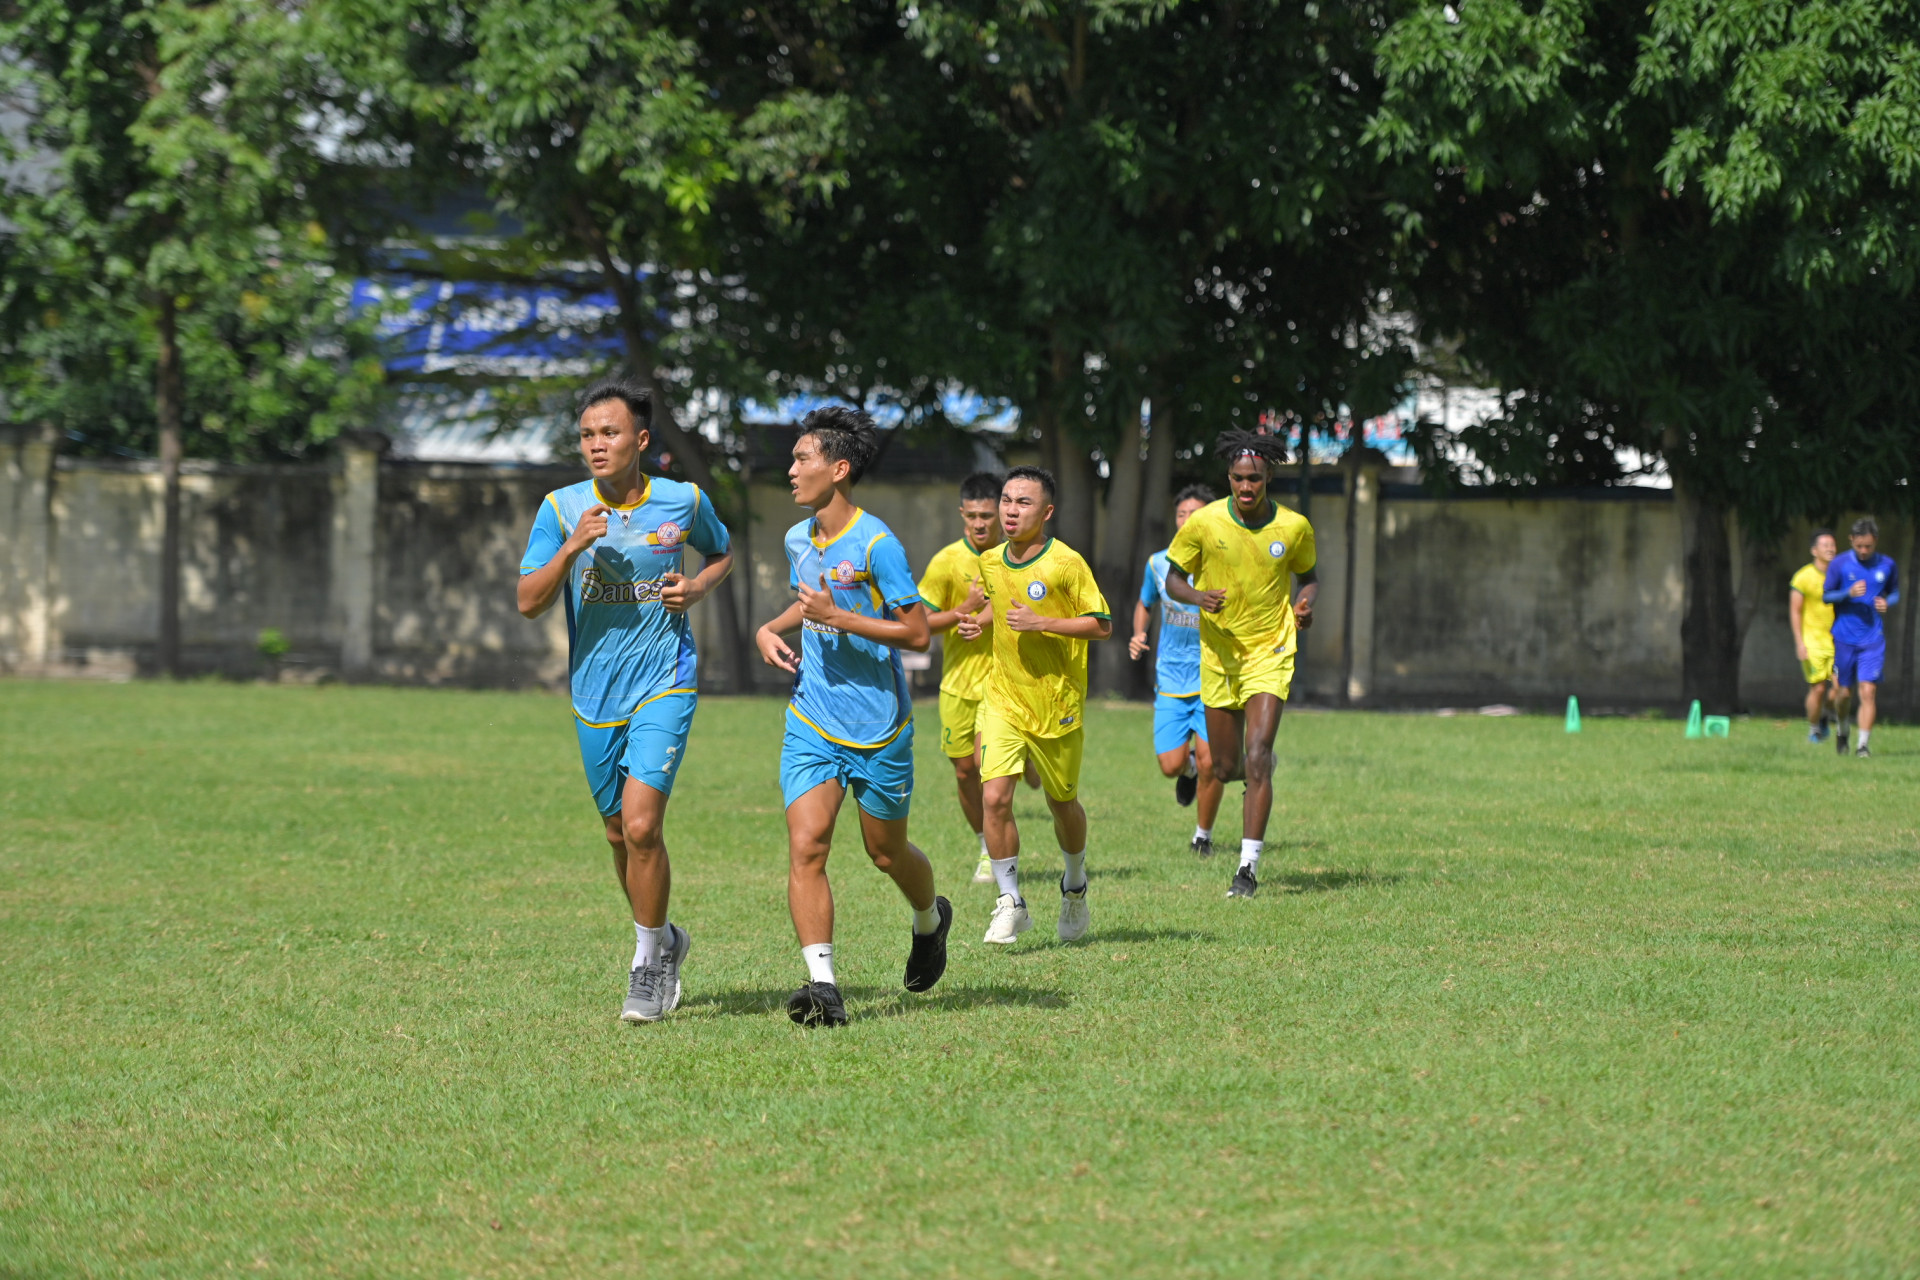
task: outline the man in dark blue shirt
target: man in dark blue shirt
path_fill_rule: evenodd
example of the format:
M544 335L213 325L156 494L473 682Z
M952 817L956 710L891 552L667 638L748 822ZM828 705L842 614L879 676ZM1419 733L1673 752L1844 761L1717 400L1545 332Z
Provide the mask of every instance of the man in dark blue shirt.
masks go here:
M1883 618L1888 606L1899 602L1898 573L1894 560L1877 552L1877 523L1869 516L1854 522L1850 532L1851 552L1836 555L1828 567L1822 598L1834 608L1832 631L1835 655L1836 713L1839 723L1836 738L1838 750L1843 756L1847 749L1847 714L1854 688L1858 688L1858 736L1856 758L1869 757L1868 739L1876 717L1876 689L1884 669L1886 644Z

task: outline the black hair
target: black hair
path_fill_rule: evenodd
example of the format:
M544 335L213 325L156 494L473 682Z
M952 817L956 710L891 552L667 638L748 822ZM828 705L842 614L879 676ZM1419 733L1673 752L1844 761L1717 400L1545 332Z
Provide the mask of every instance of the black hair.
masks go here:
M576 408L576 420L594 406L612 400L620 400L629 409L636 429L650 429L652 408L650 391L624 378L609 378L593 384L579 397Z
M800 422L801 436L814 435L822 454L831 462L844 461L849 463L848 484L858 483L879 451L879 439L871 416L862 410L842 405L832 405L810 411Z
M1043 489L1047 502L1051 505L1056 503L1057 488L1054 476L1043 468L1031 466L1016 466L1009 470L1003 480L1003 485L1016 480L1029 480L1038 483Z
M1004 478L996 472L981 471L970 474L962 482L960 488L960 497L962 502L987 500L996 502L1003 486Z
M1201 484L1190 484L1179 491L1174 497L1173 505L1177 507L1188 500L1198 500L1204 503L1210 503L1216 500L1216 496L1209 486Z
M1873 536L1877 538L1879 531L1876 520L1870 516L1863 516L1855 521L1850 528L1850 537Z
M1286 462L1290 454L1283 438L1250 431L1236 429L1222 433L1215 442L1214 453L1230 463L1243 454L1251 454L1266 462L1270 466Z
M1822 537L1833 538L1834 534L1832 530L1824 528L1816 528L1811 534L1809 540L1809 548L1814 547Z

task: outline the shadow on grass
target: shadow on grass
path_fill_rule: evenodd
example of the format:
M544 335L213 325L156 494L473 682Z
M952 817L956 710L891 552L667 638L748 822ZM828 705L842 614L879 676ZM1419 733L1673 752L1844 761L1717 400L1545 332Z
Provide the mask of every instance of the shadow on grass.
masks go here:
M842 986L842 996L849 1004L877 1000L879 1005L859 1011L862 1017L896 1017L927 1009L962 1010L994 1006L1011 1007L1066 1008L1068 1001L1058 990L999 984L984 986L942 986L925 996L909 995L896 987ZM792 989L747 989L722 992L685 999L678 1010L693 1016L765 1016L777 1013L784 1014Z
M1296 894L1337 891L1354 888L1391 886L1404 878L1400 873L1381 873L1366 869L1354 870L1321 870L1286 872L1262 880L1261 888Z
M1096 922L1094 930L1077 943L1055 943L1062 946L1095 946L1113 943L1134 943L1176 941L1213 942L1217 940L1214 934L1200 930L1172 928L1128 928L1108 929L1099 927Z

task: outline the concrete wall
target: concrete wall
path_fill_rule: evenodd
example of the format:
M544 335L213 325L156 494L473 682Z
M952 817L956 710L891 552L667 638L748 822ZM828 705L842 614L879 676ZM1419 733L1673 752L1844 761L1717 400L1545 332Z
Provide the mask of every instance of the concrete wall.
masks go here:
M560 686L567 676L562 612L528 623L514 610L513 586L528 527L543 494L582 477L578 469L383 462L377 437L354 437L331 466L191 467L184 474L183 642L188 669L289 679L342 678L500 686ZM1574 693L1590 708L1672 706L1679 699L1681 579L1677 512L1665 494L1440 501L1382 485L1378 471L1363 470L1353 494L1317 492L1310 499L1322 585L1314 628L1304 637L1296 694L1305 700L1380 705L1555 704ZM154 465L57 458L51 438L18 428L0 438L0 671L127 676L152 669L156 624L161 481ZM782 535L801 516L778 473L748 485L749 528L735 542L746 555L728 587L754 626L789 602ZM1782 542L1778 582L1767 583L1743 658L1743 692L1751 706L1786 709L1802 694L1784 615L1787 572L1802 561L1803 529ZM916 571L959 533L952 477L863 484L859 500L900 534ZM277 664L257 653L262 628L285 632L294 650ZM719 653L713 608L693 615L704 655ZM1912 546L1912 531L1890 521L1883 542L1896 557ZM786 678L755 662L757 688L774 693ZM1132 600L1110 602L1124 638ZM1905 607L1894 625L1895 655L1904 640ZM716 685L725 669L708 660Z

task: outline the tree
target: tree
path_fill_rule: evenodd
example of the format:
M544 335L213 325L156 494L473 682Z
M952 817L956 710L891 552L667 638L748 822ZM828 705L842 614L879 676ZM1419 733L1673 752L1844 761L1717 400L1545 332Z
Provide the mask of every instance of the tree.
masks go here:
M0 194L0 212L12 226L1 261L6 289L0 335L10 356L5 381L15 413L58 423L84 450L158 451L165 483L157 666L180 672L180 461L185 452L236 459L298 455L365 410L382 379L369 328L348 318L323 209L327 166L308 120L329 97L289 15L269 4L242 0L197 5L156 0L13 4L0 25L0 43L13 53L5 72L27 111L26 158L51 161L46 173L29 164Z
M1671 475L1682 516L1686 594L1682 624L1683 696L1733 710L1747 607L1735 599L1728 515L1740 513L1751 587L1759 586L1760 547L1791 515L1832 510L1900 489L1912 443L1911 415L1874 425L1835 411L1896 402L1915 386L1915 349L1889 350L1871 369L1843 354L1874 331L1877 308L1908 298L1912 168L1884 122L1901 99L1913 18L1889 5L1768 6L1692 0L1641 6L1621 2L1477 0L1471 5L1406 14L1380 42L1385 103L1369 130L1385 157L1407 163L1407 267L1399 289L1433 337L1459 337L1461 353L1516 395L1507 416L1463 438L1490 476L1510 482L1621 478L1617 459L1629 449L1659 460ZM1866 436L1887 462L1877 477L1827 464ZM1854 380L1844 400L1830 394L1840 376ZM1834 250L1851 233L1863 241L1859 252Z

